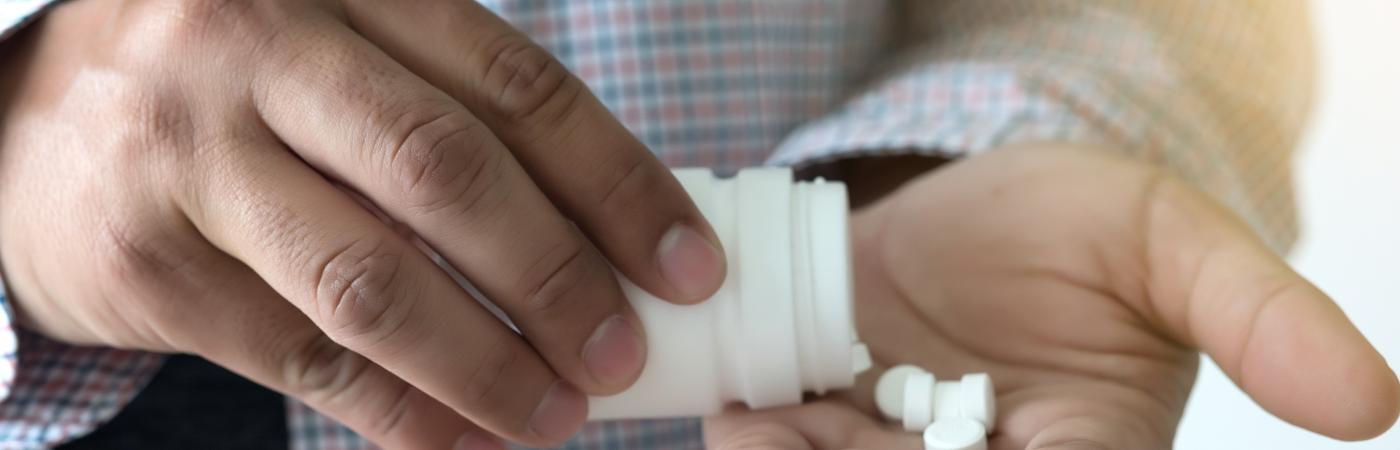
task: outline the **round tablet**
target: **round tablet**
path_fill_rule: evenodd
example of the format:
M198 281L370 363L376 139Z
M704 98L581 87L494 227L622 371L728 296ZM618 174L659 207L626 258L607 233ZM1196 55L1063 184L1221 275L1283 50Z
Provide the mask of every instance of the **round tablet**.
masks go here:
M879 379L875 388L875 398L878 409L887 420L896 421L902 419L905 381L910 375L925 372L924 370L916 366L904 364L886 370Z
M935 382L934 376L926 371L909 375L905 380L902 416L902 425L906 431L917 432L923 429L934 421L935 415L933 399Z
M957 401L962 417L975 419L981 422L989 432L995 429L996 408L995 397L995 391L989 376L984 373L964 375L960 383L960 389Z
M978 421L964 418L937 420L924 429L923 436L925 450L987 450L986 430Z

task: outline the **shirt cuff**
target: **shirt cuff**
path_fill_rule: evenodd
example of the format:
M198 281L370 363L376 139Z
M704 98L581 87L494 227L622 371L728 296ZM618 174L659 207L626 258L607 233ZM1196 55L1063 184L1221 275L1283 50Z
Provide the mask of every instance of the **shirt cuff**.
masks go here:
M962 156L1013 143L1042 140L1069 140L1103 145L1112 142L1088 117L1073 111L1074 105L1062 96L1050 96L1029 90L1027 83L1018 78L1012 67L987 64L951 63L920 66L888 79L849 101L833 112L796 130L785 138L769 159L769 164L803 166L852 157L894 154L935 154L943 156Z
M149 381L160 367L164 356L145 352L67 345L15 327L13 323L13 309L0 279L0 348L3 357L0 366L0 448L48 448L87 434L116 415Z
M7 293L3 279L0 279L0 354L3 358L0 362L0 402L9 397L16 373L18 349L18 341L12 318L14 314Z
M948 61L912 65L855 96L829 114L796 129L782 141L767 163L802 167L846 158L898 154L917 154L953 157L966 156L1017 143L1051 141L1081 143L1092 147L1122 150L1125 154L1169 170L1233 208L1277 251L1283 251L1296 237L1287 165L1275 163L1267 167L1242 162L1219 128L1197 117L1209 117L1192 98L1165 98L1139 95L1142 90L1118 85L1089 70L1052 66L1036 67L1015 63Z

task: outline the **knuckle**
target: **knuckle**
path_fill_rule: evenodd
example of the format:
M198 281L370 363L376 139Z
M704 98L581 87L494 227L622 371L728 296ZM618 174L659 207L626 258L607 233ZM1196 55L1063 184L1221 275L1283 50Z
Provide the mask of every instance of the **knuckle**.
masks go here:
M414 395L414 388L406 383L401 383L390 398L390 402L376 409L376 414L372 415L367 426L373 435L387 436L395 434L395 430L400 430L410 423L405 421L411 413L410 405Z
M281 364L283 384L288 391L312 402L328 402L346 393L354 383L370 366L367 359L339 345L324 335L317 333L308 333L283 354Z
M597 192L602 192L597 202L601 210L607 214L615 214L633 210L662 191L655 188L660 185L662 180L658 178L658 172L649 169L646 159L639 155L634 155L627 161L612 166L615 170L600 178L601 184Z
M282 35L288 26L296 23L294 9L301 7L297 2L234 0L157 0L146 2L128 2L130 12L144 33L124 33L116 38L123 56L132 63L129 67L156 68L168 66L173 55L198 56L218 54L219 58L202 58L207 66L238 70L231 64L245 64L249 62L246 58Z
M485 352L478 361L467 380L464 391L465 398L469 406L480 410L501 411L510 399L516 397L515 387L508 382L517 365L520 361L517 349L505 342L510 337L502 333L493 344L485 348Z
M566 68L544 49L523 36L511 36L499 39L486 50L490 61L486 66L484 78L484 88L493 98L492 106L499 115L512 120L525 121L542 118L544 122L554 122L572 107L584 90L581 82L571 76Z
M143 25L155 32L151 41L160 44L152 48L152 53L184 49L188 46L216 36L228 33L233 25L244 22L251 14L250 2L237 0L162 0L142 4L145 8L141 17L149 21Z
M155 244L158 240L144 233L138 232L131 227L110 219L105 219L101 222L96 237L97 254L101 257L99 264L103 280L123 285L127 288L144 284L151 284L164 279L182 266L185 258L174 248Z
M143 157L153 149L160 148L188 149L194 147L193 117L183 98L178 94L165 89L158 88L131 95L126 105L130 108L129 117L136 121L133 127L141 137L142 149L129 149L134 153L138 152Z
M160 6L167 12L167 17L171 20L173 29L178 32L174 37L198 38L207 36L211 32L221 31L234 24L240 23L253 16L253 2L245 0L167 0L160 2Z
M405 255L382 242L368 242L360 241L330 254L318 268L314 306L321 326L331 338L350 347L362 349L378 346L392 337L399 335L406 321L405 312L407 295L411 282L404 270Z
M568 312L566 307L592 269L583 245L575 242L555 246L539 258L524 275L522 284L525 288L524 307L528 313L548 318L566 316Z
M274 353L280 360L277 365L281 370L281 385L290 393L314 405L341 404L353 403L361 405L370 431L378 435L387 435L404 424L403 420L409 411L407 407L412 391L411 386L406 383L399 383L397 391L387 398L381 397L382 392L367 391L365 387L375 386L376 367L369 359L338 344L324 335L313 331L301 337L291 337L291 343Z
M508 191L500 186L505 160L504 154L488 145L490 137L482 134L489 133L480 122L458 112L449 113L418 121L399 134L389 159L390 177L395 180L406 204L422 213L472 214L503 202Z
M94 258L79 269L91 275L97 295L91 300L117 307L108 314L93 315L92 311L74 312L78 316L111 332L99 338L106 344L134 347L157 351L192 351L202 341L191 332L187 311L200 308L196 304L208 297L208 270L218 261L209 257L213 255L198 246L190 236L165 230L159 226L144 225L148 221L167 224L159 216L142 215L125 220L107 216L99 219L91 237L83 242L93 245Z
M193 147L195 141L191 112L182 96L167 83L151 80L138 83L129 83L122 81L111 87L110 93L112 101L98 105L96 112L101 118L126 125L113 130L111 145L103 147L107 161L125 169L145 167L152 158Z

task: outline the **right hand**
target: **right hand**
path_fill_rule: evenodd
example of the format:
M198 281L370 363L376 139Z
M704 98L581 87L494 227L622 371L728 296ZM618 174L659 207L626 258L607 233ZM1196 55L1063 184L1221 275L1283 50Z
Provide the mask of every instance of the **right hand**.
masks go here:
M909 433L879 417L873 391L883 367L913 363L949 380L971 372L988 372L997 387L996 421L988 449L1170 449L1204 352L1265 410L1290 423L1337 439L1368 439L1388 430L1400 414L1400 383L1384 359L1327 296L1287 266L1234 214L1163 169L1113 156L1125 152L1060 143L1034 143L969 157L914 179L851 218L856 323L879 368L866 372L848 392L798 406L762 411L737 411L706 419L707 444L716 449L922 449L921 433ZM846 178L854 186L869 185L868 180Z
M640 324L621 293L610 264L656 296L679 302L700 301L717 289L725 269L715 236L673 176L566 69L521 33L473 1L433 0L391 4L369 0L287 1L151 0L130 2L76 1L60 6L10 47L0 77L0 261L22 325L63 342L198 354L327 413L383 447L446 448L459 440L494 445L497 436L533 445L557 444L575 432L586 417L586 395L620 392L639 375L645 351ZM421 238L503 310L520 329L513 333L417 248L411 236ZM371 209L411 231L406 238Z

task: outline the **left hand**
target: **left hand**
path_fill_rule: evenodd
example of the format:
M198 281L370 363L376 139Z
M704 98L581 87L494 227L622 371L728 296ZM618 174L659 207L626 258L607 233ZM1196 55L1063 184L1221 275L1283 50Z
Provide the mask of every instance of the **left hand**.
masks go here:
M692 304L710 296L724 279L724 257L712 230L671 172L556 58L480 3L456 0L133 0L62 2L0 49L0 266L18 326L68 344L199 355L330 416L382 447L442 449L459 442L496 446L497 437L539 446L561 443L576 432L587 417L587 397L617 393L635 382L646 358L645 333L615 277L619 272L661 300ZM430 248L483 294L466 291L421 249ZM514 331L480 303L488 300L510 319ZM75 399L112 394L105 391L73 393Z
M1291 270L1235 216L1162 171L1137 163L1052 144L998 151L956 163L914 181L852 218L858 327L878 362L848 393L789 408L757 412L737 411L706 420L705 435L709 448L874 449L923 449L919 433L907 433L881 419L872 401L873 383L885 367L905 362L919 365L948 380L973 372L989 372L997 388L998 423L989 443L992 449L1101 448L1170 448L1203 351L1261 406L1285 421L1338 439L1372 438L1389 428L1400 409L1400 386L1387 364L1328 297Z

